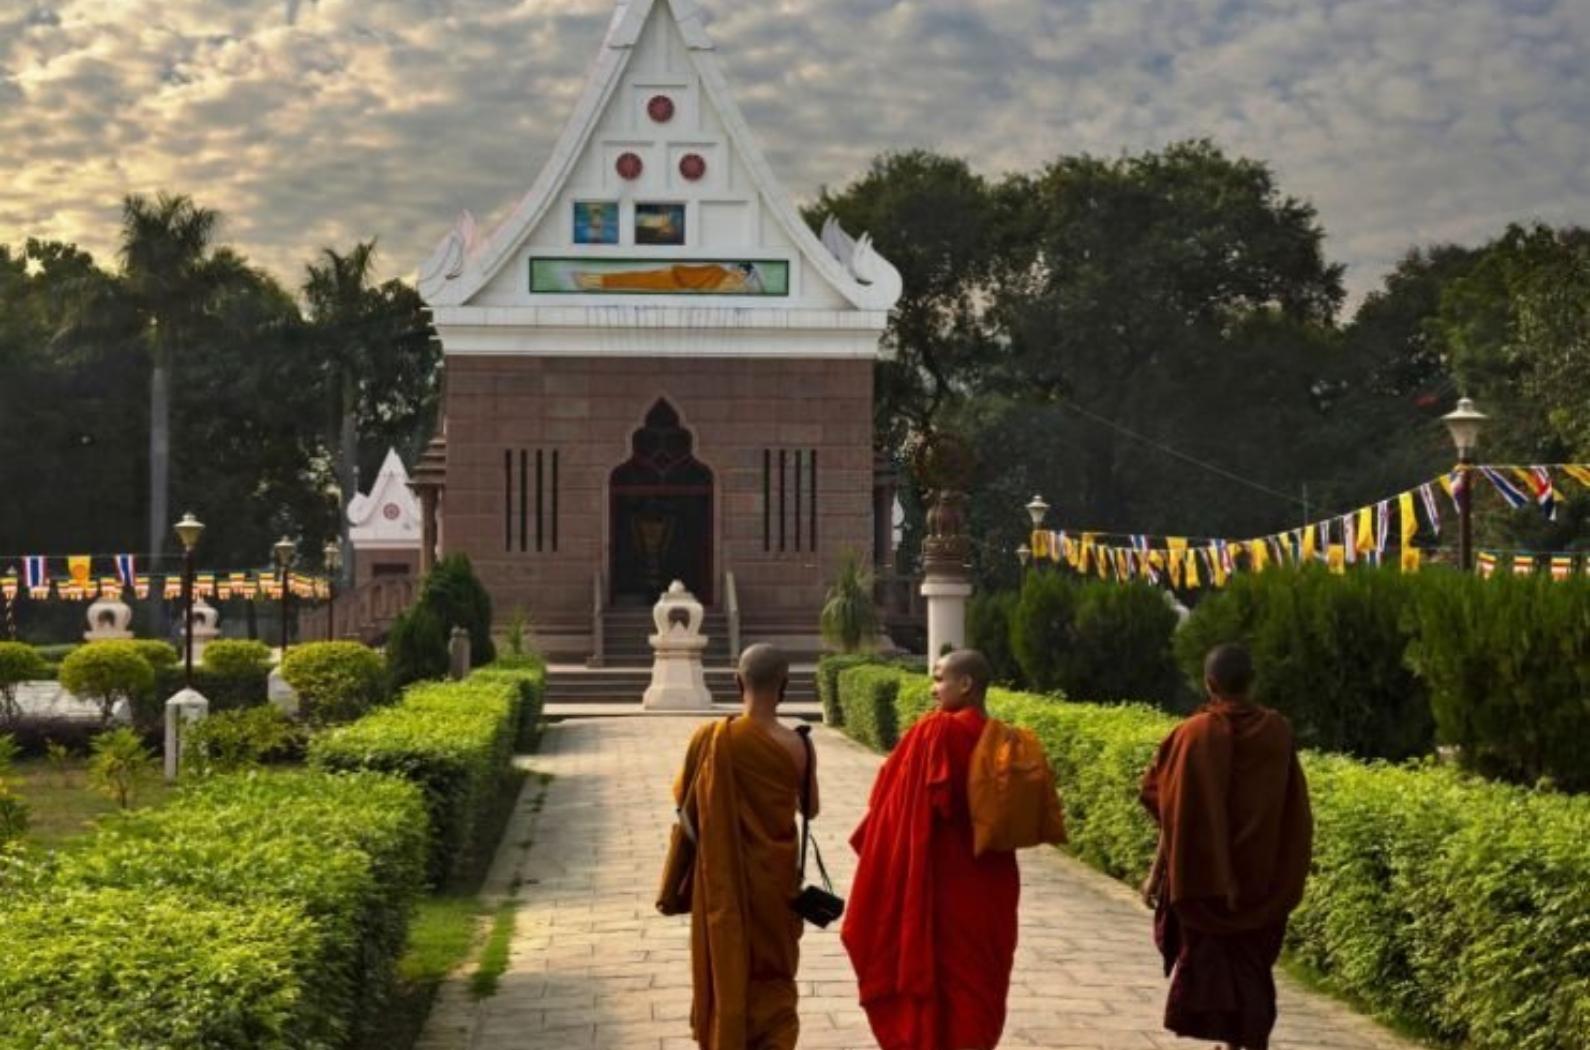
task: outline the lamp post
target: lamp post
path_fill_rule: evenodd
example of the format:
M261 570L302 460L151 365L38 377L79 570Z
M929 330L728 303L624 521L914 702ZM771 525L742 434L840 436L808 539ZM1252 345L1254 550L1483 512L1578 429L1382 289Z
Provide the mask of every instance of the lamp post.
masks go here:
M1458 456L1458 476L1455 492L1459 515L1458 555L1460 567L1465 573L1473 570L1472 529L1472 482L1470 471L1481 428L1489 417L1477 411L1471 398L1463 397L1459 401L1456 409L1442 418L1450 433Z
M1035 494L1025 508L1029 515L1031 523L1031 531L1034 535L1042 528L1047 514L1050 508L1041 495ZM1017 557L1021 564L1024 577L1029 566L1034 564L1036 551L1024 543L1017 549Z
M288 569L295 556L295 544L285 535L273 545L273 554L279 570L279 578L281 590L281 654L284 659L288 646L289 637L288 612L289 593L288 582Z
M1020 565L1020 570L1021 579L1024 581L1032 560L1032 551L1026 543L1022 543L1016 550L1016 556Z
M335 640L334 618L335 612L336 583L341 567L341 547L335 539L326 542L323 549L324 567L327 574L327 641Z
M194 550L206 526L189 511L174 527L184 551L182 591L184 606L184 689L192 689L194 606Z

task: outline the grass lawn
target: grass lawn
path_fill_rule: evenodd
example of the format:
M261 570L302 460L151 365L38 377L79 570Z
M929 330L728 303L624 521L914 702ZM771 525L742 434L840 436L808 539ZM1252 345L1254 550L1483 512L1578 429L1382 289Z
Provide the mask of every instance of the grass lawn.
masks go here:
M30 809L30 826L23 842L45 848L57 848L90 830L96 818L117 810L116 802L89 787L86 757L73 756L60 773L45 759L23 759L14 764L13 773L21 797ZM132 809L161 805L171 793L157 769L154 775L141 784L132 801Z

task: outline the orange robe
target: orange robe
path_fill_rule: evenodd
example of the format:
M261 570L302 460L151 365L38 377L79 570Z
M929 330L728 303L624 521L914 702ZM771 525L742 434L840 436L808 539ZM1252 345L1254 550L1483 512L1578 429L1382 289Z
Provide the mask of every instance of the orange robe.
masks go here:
M1155 935L1171 979L1164 1025L1181 1036L1227 1042L1251 1050L1264 1050L1275 1021L1275 992L1272 971L1280 952L1288 915L1301 899L1311 859L1312 822L1307 789L1289 723L1279 713L1256 705L1214 700L1179 725L1162 744L1142 783L1141 801L1160 824L1164 878Z
M644 271L631 271L598 275L595 283L603 290L612 291L628 290L662 292L673 291L688 292L739 291L744 287L745 277L720 264L680 264Z
M699 843L692 889L691 944L693 991L691 1022L693 1035L703 1050L794 1050L798 1035L796 972L802 923L790 906L799 889L796 813L800 783L795 761L784 747L748 718L735 718L706 724L695 734L674 791L677 804L694 775Z
M906 733L877 775L868 813L850 841L860 856L841 935L858 976L861 1003L882 1050L985 1050L996 1045L1002 1032L1017 936L1019 877L1014 852L991 852L975 858L966 789L971 755L987 718L971 707L955 713L930 713Z

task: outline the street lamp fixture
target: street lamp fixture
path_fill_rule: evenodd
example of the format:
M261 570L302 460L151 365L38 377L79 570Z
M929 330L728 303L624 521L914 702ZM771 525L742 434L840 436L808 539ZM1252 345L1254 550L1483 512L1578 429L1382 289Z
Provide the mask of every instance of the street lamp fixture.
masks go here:
M289 628L289 614L288 610L289 596L289 567L295 558L296 548L292 540L284 536L274 544L272 550L279 572L279 579L281 591L281 628L280 643L281 654L284 659L288 648Z
M326 639L330 641L335 639L334 617L335 613L336 584L341 567L341 548L339 543L335 539L326 541L323 550L323 562L327 577L327 632Z
M1027 544L1023 543L1016 549L1016 555L1021 566L1024 571L1028 568L1032 560L1032 553Z
M194 551L201 537L205 527L191 512L187 512L174 527L184 552L182 591L184 606L184 689L193 688L194 582Z
M1032 521L1032 527L1034 531L1041 529L1050 507L1041 495L1034 495L1033 499L1025 506Z
M1458 556L1460 568L1466 572L1473 570L1472 530L1472 486L1469 468L1478 444L1479 433L1488 417L1476 410L1474 403L1469 397L1460 398L1457 409L1441 418L1450 432L1458 457L1458 483L1454 488L1459 514Z

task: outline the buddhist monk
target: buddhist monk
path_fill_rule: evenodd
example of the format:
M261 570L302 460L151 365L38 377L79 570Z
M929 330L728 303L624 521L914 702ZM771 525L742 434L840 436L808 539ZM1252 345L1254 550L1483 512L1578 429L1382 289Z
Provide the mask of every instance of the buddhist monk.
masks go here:
M877 775L866 816L850 841L860 857L841 934L859 980L860 999L878 1043L885 1050L987 1050L996 1046L1002 1032L1017 936L1018 870L1013 851L987 852L976 858L967 794L970 759L987 719L985 697L991 674L987 659L975 651L961 650L942 657L933 669L935 709L906 733Z
M753 645L743 653L736 671L744 709L740 715L706 724L695 733L673 793L682 806L687 790L694 792L698 843L691 895L692 1033L702 1050L793 1050L799 1033L796 978L802 921L790 905L799 892L797 807L808 762L816 763L806 736L781 725L776 714L789 680L789 660L772 645ZM810 815L815 816L818 796L813 775Z
M1141 800L1160 826L1159 847L1144 895L1156 908L1155 937L1171 979L1164 1026L1180 1036L1223 1042L1229 1050L1265 1050L1277 1016L1272 969L1280 954L1288 915L1301 899L1311 857L1312 822L1307 789L1290 725L1283 716L1250 700L1254 671L1250 654L1241 646L1225 645L1210 651L1203 666L1208 702L1173 731L1161 746L1142 783Z

